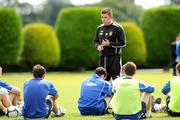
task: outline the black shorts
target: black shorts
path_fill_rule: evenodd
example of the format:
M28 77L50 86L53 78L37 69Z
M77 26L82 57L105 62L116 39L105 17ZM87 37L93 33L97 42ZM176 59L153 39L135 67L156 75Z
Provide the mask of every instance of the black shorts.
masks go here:
M104 67L107 71L107 75L106 80L108 81L112 78L113 80L120 76L121 63L120 59L120 55L116 55L112 56L100 56L100 61L99 65L100 67Z
M166 110L169 116L176 117L176 116L180 116L180 113L178 112L174 112L170 110L168 106L170 102L170 97L169 95L166 99Z
M4 116L5 114L0 108L0 116Z

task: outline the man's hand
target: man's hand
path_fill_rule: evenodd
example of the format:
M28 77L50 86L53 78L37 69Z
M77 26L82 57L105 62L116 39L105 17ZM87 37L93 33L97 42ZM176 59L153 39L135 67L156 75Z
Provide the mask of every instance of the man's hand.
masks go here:
M97 48L98 51L100 51L104 50L103 45L98 45Z
M18 95L19 97L21 93L21 92L19 88L15 87L13 87L11 91L8 92Z
M109 40L105 39L106 40L102 40L102 45L105 46L109 46L110 44Z

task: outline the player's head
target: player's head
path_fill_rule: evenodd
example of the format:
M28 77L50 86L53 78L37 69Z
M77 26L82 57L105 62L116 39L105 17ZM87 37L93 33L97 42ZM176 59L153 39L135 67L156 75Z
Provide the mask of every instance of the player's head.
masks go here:
M97 67L95 71L95 75L96 73L99 77L100 76L105 79L107 76L107 72L105 68L101 67Z
M124 70L126 75L131 76L133 76L136 72L136 64L132 62L127 62L125 65L125 70Z
M180 41L180 34L179 32L176 36L176 41Z
M176 75L179 76L180 76L180 64L179 62L176 66Z
M34 66L33 69L33 74L34 78L44 78L44 77L46 73L46 69L42 66L39 64L38 64Z
M103 8L101 11L101 19L103 24L106 25L110 25L112 23L112 19L113 15L112 10L111 8Z

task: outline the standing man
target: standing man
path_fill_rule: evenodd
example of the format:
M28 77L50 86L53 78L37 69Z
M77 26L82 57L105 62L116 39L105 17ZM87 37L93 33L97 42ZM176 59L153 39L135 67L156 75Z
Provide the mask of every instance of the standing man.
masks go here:
M102 22L103 24L97 27L96 33L95 40L94 39L96 49L100 52L100 55L99 66L104 67L107 71L107 76L106 80L108 80L108 82L111 78L114 79L119 76L120 76L121 62L121 48L125 46L126 45L125 34L123 28L117 23L113 22L113 17L112 10L109 8L105 8L101 10L101 16Z
M178 48L179 44L180 46L180 33L178 33L176 37L176 41L173 41L171 44L171 60L169 64L170 68L172 65L173 71L173 76L176 76L176 66L179 60L180 63L180 58L178 57L180 53L180 51L178 51L179 46Z

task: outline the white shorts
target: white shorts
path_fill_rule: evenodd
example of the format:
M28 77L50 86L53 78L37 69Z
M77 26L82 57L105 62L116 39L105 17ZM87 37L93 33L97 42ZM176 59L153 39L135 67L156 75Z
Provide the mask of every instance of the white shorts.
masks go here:
M3 95L8 95L8 90L2 87L0 87L0 94Z

